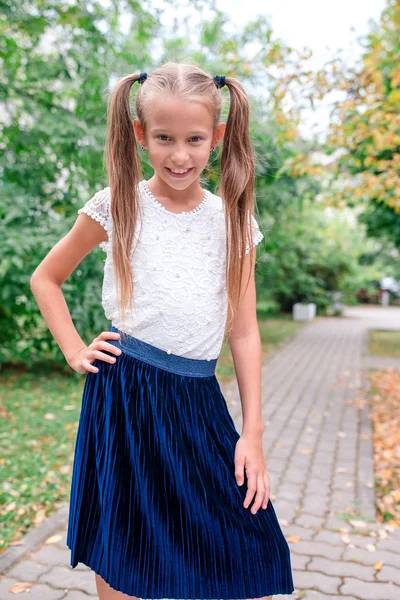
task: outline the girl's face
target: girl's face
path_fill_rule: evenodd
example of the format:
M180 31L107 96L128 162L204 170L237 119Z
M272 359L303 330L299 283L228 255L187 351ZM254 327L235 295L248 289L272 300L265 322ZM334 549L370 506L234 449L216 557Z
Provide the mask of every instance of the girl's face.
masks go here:
M189 186L196 183L209 160L211 147L219 144L225 130L225 123L220 123L214 131L213 126L213 120L209 109L201 102L185 100L175 97L170 97L162 99L153 99L149 108L146 120L146 133L145 137L138 121L134 120L134 128L137 141L148 149L149 159L157 176L166 184L176 190L184 190ZM174 175L173 170L186 171L182 174Z

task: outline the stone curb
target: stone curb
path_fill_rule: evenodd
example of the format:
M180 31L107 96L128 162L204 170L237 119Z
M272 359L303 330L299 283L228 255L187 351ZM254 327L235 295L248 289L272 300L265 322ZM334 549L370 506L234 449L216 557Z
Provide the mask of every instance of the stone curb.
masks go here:
M8 570L25 555L33 550L51 535L60 529L64 528L68 518L69 510L69 502L65 503L39 525L31 529L20 541L20 545L7 548L0 556L0 574L4 574Z

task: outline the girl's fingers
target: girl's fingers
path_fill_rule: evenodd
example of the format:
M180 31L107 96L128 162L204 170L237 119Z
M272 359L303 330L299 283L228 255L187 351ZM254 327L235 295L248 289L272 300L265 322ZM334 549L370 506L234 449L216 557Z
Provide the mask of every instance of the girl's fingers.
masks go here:
M114 363L116 362L116 358L112 356L110 356L98 350L92 350L91 352L92 356L96 358L104 361L110 363Z
M99 340L105 340L110 338L114 339L118 339L120 338L120 334L117 332L106 331L102 331L97 338L94 339Z
M257 478L257 492L256 494L254 503L250 511L254 514L256 514L260 507L263 501L265 494L265 484L263 475L259 475Z
M82 366L85 370L91 372L96 373L98 372L98 368L94 366L86 359L82 361Z
M122 353L121 349L105 341L99 341L98 344L99 347L118 356Z
M256 485L257 479L255 473L251 472L247 474L248 483L247 487L247 491L243 505L247 509L252 500L254 495L255 494L257 490L257 486Z
M269 476L270 475L266 474L264 476L265 488L265 492L262 506L265 510L267 507L270 494L270 483Z
M238 458L236 458L235 463L235 475L236 481L238 485L243 485L244 481L244 459L242 460Z

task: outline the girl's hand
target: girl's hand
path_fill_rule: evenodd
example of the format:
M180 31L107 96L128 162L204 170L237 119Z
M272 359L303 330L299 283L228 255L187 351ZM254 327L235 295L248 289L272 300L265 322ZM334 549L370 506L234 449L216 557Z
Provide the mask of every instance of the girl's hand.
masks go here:
M236 444L234 457L235 467L235 477L238 485L244 484L244 467L246 470L246 474L248 482L247 491L243 505L246 509L250 504L256 492L255 501L250 511L255 515L262 504L262 509L266 509L268 503L270 491L270 480L262 445L262 436L256 435L242 434Z
M116 340L120 338L120 333L108 331L102 331L99 336L95 338L89 346L85 346L78 351L68 363L74 370L81 374L88 372L98 373L98 368L93 366L92 364L94 360L99 359L114 364L117 359L100 351L105 350L119 356L121 354L121 350L115 346L105 341L106 339L110 338Z

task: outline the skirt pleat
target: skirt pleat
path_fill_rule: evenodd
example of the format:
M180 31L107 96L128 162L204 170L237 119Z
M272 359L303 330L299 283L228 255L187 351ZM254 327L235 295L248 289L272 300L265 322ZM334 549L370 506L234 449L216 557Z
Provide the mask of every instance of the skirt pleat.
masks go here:
M225 600L256 598L279 594L290 594L294 591L289 547L278 522L271 500L254 515L243 504L247 489L247 477L243 486L238 486L234 474L234 451L239 437L215 374L203 377L183 375L146 362L146 355L141 358L122 352L113 365L97 359L93 364L100 370L96 373L87 372L75 447L67 537L72 567L81 562L98 574L115 590L144 599L202 599Z

